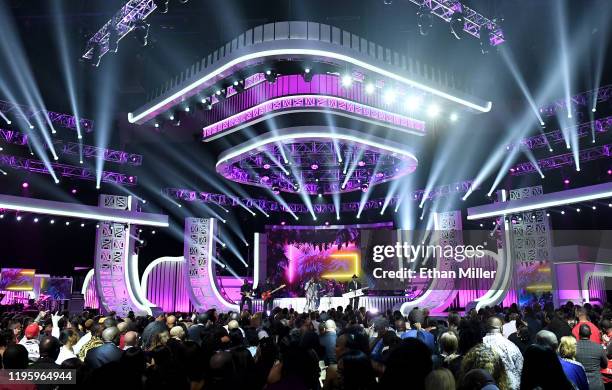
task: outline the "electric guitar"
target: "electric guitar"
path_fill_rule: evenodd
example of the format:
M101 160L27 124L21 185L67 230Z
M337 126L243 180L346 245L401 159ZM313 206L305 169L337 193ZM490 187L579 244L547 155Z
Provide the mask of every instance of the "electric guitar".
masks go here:
M241 290L240 294L245 297L248 298L253 298L253 291L242 292Z
M274 293L286 287L286 285L284 284L273 290L264 291L261 295L261 296L264 301L271 297Z
M354 298L365 295L365 290L369 289L369 286L368 286L342 294L342 297L347 298Z

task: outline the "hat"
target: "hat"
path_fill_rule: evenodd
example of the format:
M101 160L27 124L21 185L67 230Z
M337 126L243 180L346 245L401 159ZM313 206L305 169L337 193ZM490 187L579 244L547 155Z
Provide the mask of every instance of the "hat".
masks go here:
M263 339L264 338L269 337L268 333L264 330L260 330L262 331L259 331L257 335L259 340Z
M358 278L356 274L353 274L352 279L357 279Z
M38 337L40 330L38 323L34 322L32 323L26 327L25 331L25 335L27 339L32 339Z

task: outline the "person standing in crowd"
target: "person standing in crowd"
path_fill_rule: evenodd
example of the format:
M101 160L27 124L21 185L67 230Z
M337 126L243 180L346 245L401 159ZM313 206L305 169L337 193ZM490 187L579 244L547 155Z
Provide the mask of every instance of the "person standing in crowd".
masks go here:
M606 368L608 364L608 360L606 356L605 351L601 345L592 341L591 327L584 321L579 326L578 332L579 338L576 345L576 360L584 367L589 384L590 390L603 390L604 386L600 371L602 368Z
M502 322L498 317L492 316L488 318L486 325L487 333L483 339L483 344L488 346L500 356L508 376L510 389L520 389L520 383L521 373L523 366L523 357L517 346L502 335Z
M577 343L576 339L572 335L561 337L558 349L559 357L563 370L568 379L575 385L578 390L589 390L589 385L585 370L581 363L576 361Z
M274 297L271 295L264 299L263 302L263 312L267 314L267 313L271 312L273 304ZM275 289L275 288L271 281L270 277L267 277L261 291L263 292L272 291Z
M598 327L590 321L587 310L583 307L576 309L576 315L578 319L578 323L573 327L572 332L573 336L578 340L581 340L579 332L581 326L584 325L588 326L590 329L590 341L597 344L601 344L601 333Z

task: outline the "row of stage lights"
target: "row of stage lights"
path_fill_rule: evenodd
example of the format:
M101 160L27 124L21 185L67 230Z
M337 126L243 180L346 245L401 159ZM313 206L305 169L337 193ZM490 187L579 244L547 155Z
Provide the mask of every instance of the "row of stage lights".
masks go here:
M80 222L72 220L67 220L63 221L59 219L54 218L50 217L52 218L47 218L46 222L50 225L62 225L62 221L64 226L68 227L77 225L82 228L91 225L90 223ZM43 223L45 218L37 216L34 216L30 221L36 224ZM26 221L26 217L18 213L15 213L15 221L18 222ZM6 220L9 214L4 212L0 212L0 221ZM156 230L153 229L149 231L152 235L156 235ZM97 222L94 227L97 229L101 226ZM139 229L137 233L141 234L144 232L143 229Z
M191 114L194 110L193 106L209 111L213 109L212 95L220 102L228 98L227 93L227 88L231 87L239 94L245 90L245 79L241 78L233 81L228 87L218 87L213 90L211 97L203 96L196 97L193 104L188 103L170 113L167 118L172 125L177 126L181 124L180 116L186 114ZM439 105L435 103L431 103L425 107L425 103L423 97L418 95L406 96L403 106L405 110L411 113L415 113L424 108L424 113L431 119L435 119L439 117L442 111ZM385 104L389 105L397 103L402 96L395 88L391 87L382 91L382 99ZM342 87L346 88L350 88L355 81L352 75L348 72L340 75L340 82ZM272 69L265 69L264 75L267 82L274 83L280 74ZM315 73L313 69L309 66L305 66L301 74L305 82L310 82ZM364 85L364 91L366 95L372 95L380 88L370 81L366 81ZM451 122L456 122L459 118L458 113L452 112L448 118ZM155 128L160 128L162 124L160 119L156 119L152 122Z
M523 217L511 217L505 219L505 222L515 224L523 221ZM581 213L585 208L580 207L576 207L575 209L571 209L577 213ZM593 205L585 209L590 209L593 211L597 211L598 209L597 205ZM566 215L566 210L562 210L558 211L559 215ZM546 212L546 217L551 217L551 212ZM534 220L538 217L532 214L531 219ZM608 208L612 208L612 203L608 203L607 206ZM498 222L494 221L492 223L493 226L497 226ZM478 224L481 228L484 227L483 223Z

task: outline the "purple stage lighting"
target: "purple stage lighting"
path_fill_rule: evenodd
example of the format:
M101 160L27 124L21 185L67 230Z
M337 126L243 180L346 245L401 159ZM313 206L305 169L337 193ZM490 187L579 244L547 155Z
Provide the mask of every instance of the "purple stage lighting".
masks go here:
M311 165L311 169L313 170L317 170L319 167L320 166L316 163L312 163Z
M27 182L23 182L22 184L22 188L27 189L29 187L29 183Z
M564 179L564 183L565 185L569 185L570 184L570 180L568 179Z

